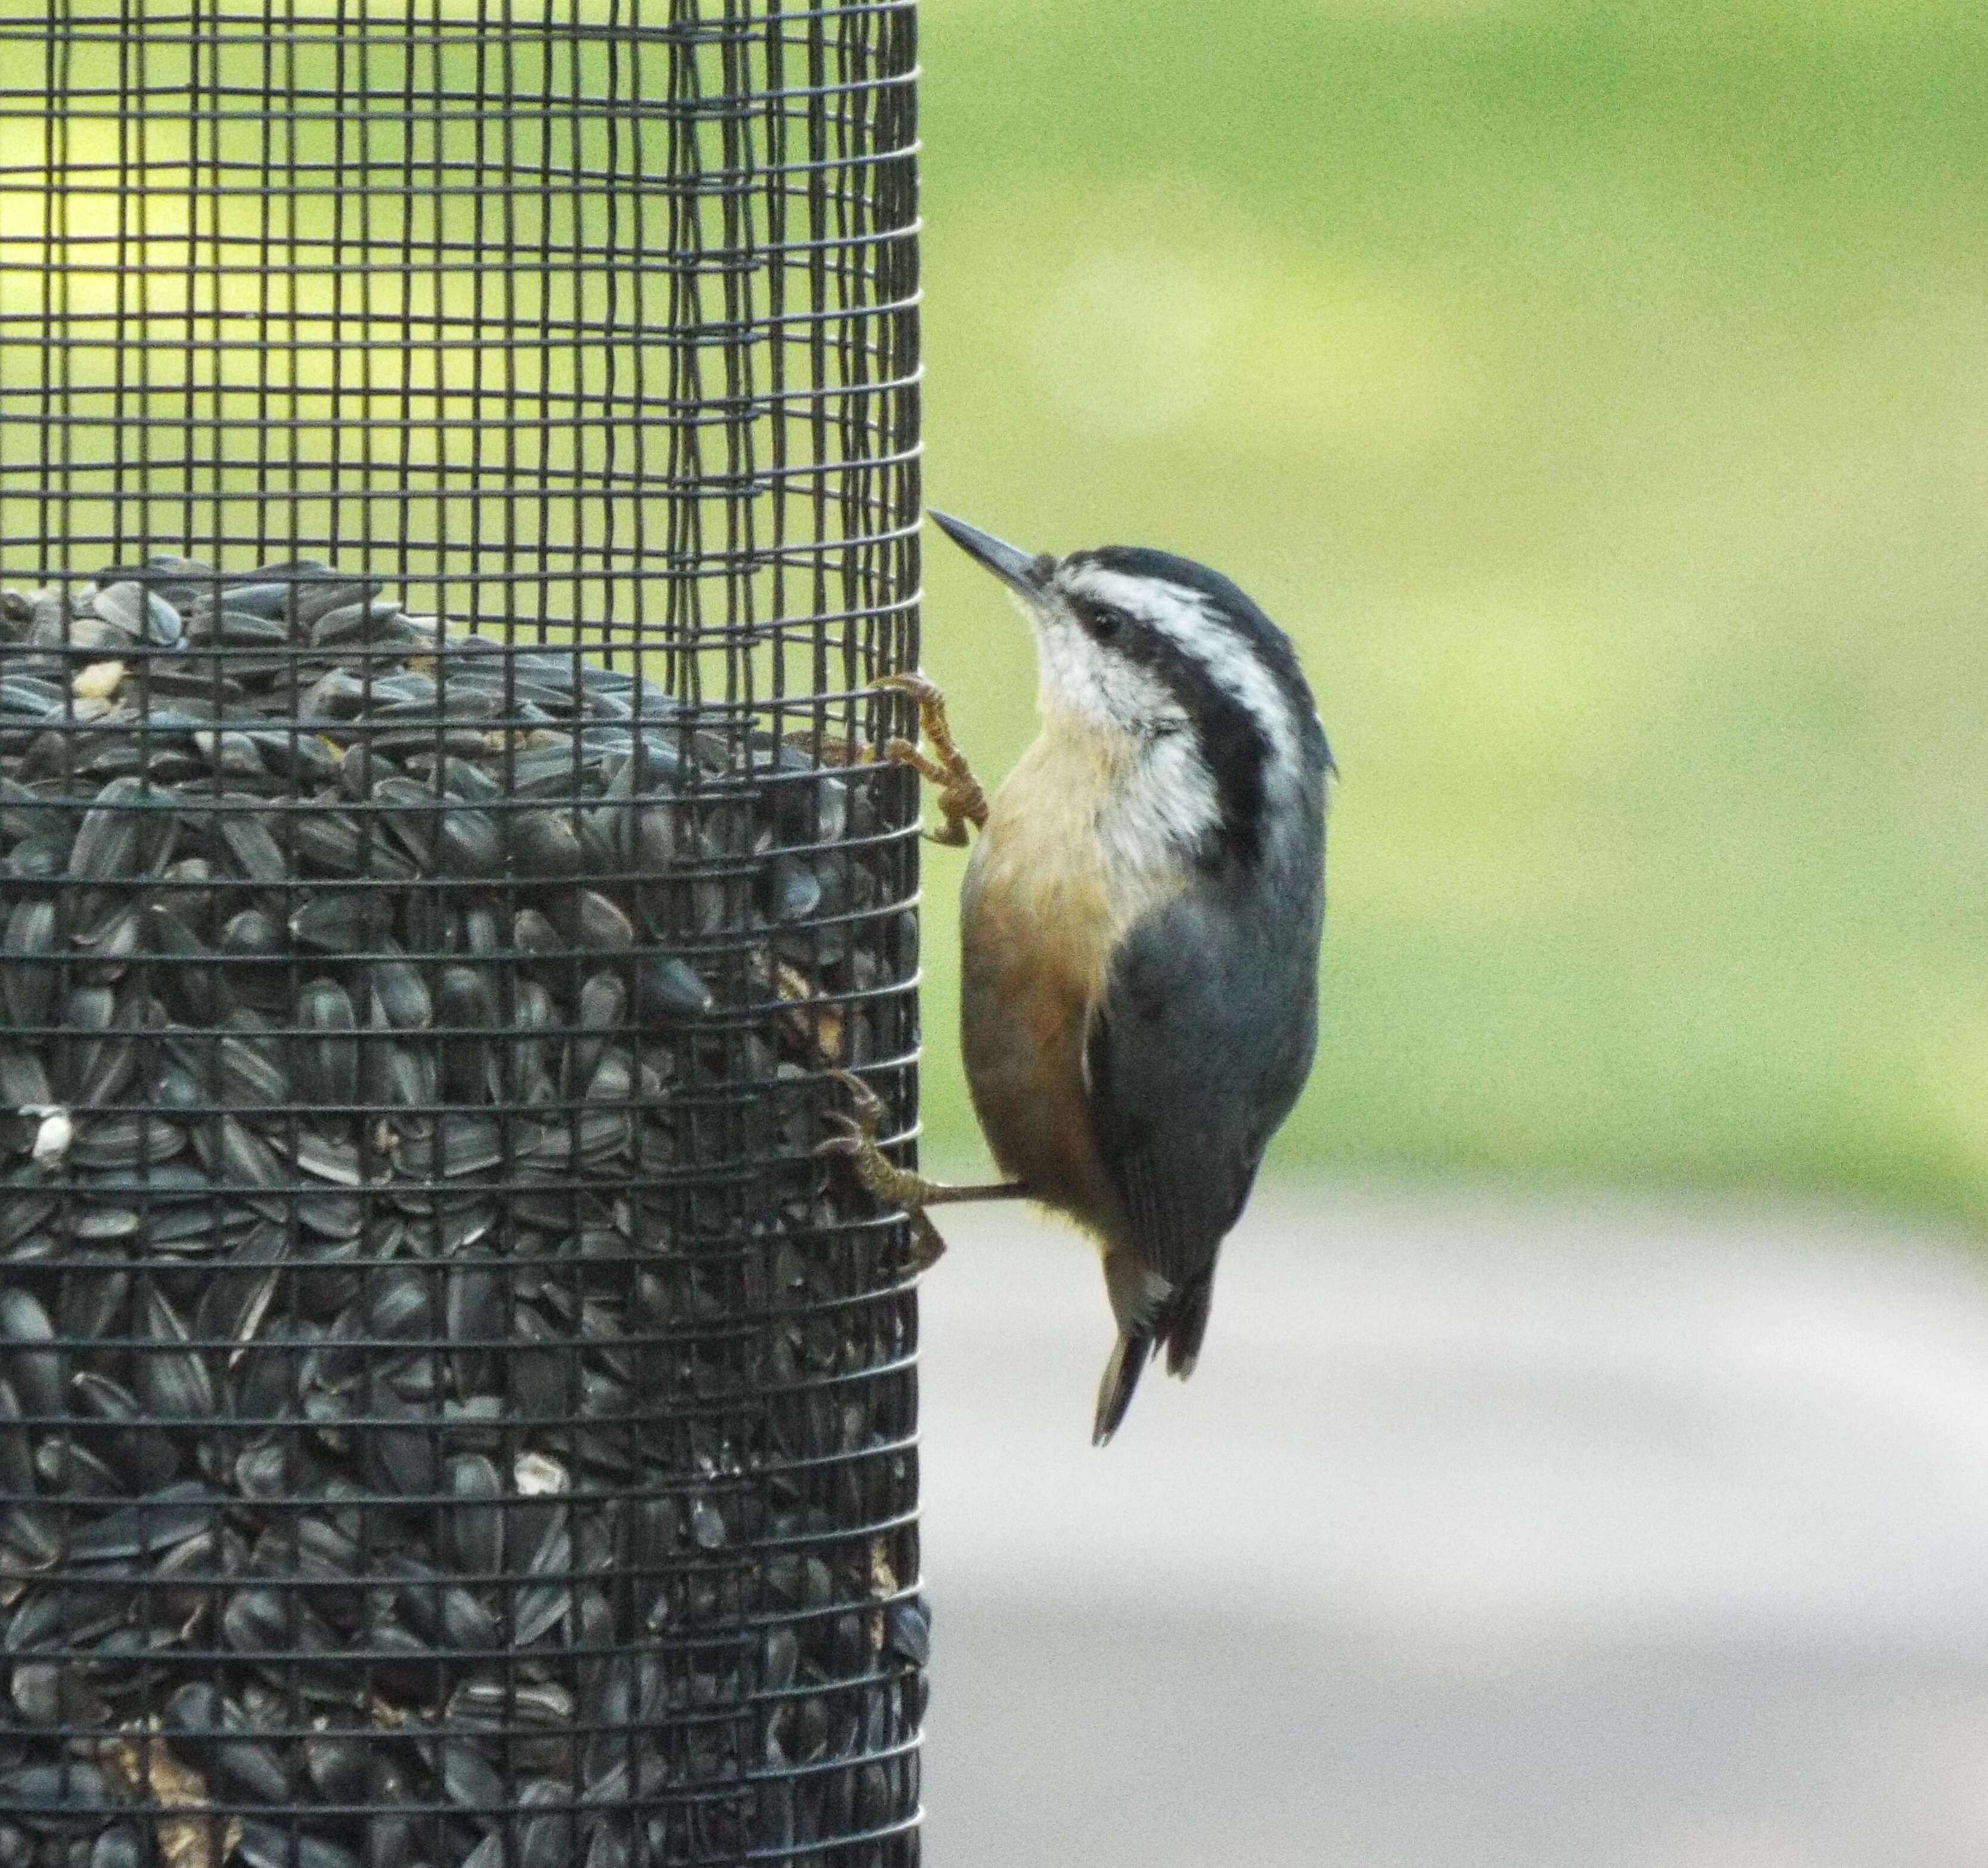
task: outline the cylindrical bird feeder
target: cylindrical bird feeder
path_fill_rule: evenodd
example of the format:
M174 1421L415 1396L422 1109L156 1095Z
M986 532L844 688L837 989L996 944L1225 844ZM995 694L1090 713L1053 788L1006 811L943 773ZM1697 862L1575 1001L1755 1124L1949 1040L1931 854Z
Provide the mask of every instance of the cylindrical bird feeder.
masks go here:
M856 1069L911 1127L917 1029L916 799L874 748L905 721L871 684L915 663L918 513L913 40L911 1L586 0L382 8L355 0L62 0L0 25L0 1868L564 1868L915 1860L921 1674L911 1242L813 1151Z

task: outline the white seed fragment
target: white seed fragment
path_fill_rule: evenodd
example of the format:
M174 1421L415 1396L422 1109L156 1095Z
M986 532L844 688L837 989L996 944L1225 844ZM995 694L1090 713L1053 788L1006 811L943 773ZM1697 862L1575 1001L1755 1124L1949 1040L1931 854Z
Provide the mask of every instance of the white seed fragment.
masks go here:
M514 1481L518 1494L527 1497L562 1494L568 1489L570 1480L564 1467L549 1457L529 1451L518 1456L514 1466Z
M32 1159L39 1163L57 1160L66 1154L74 1138L74 1127L66 1110L56 1106L30 1105L19 1111L22 1116L40 1118L32 1150Z

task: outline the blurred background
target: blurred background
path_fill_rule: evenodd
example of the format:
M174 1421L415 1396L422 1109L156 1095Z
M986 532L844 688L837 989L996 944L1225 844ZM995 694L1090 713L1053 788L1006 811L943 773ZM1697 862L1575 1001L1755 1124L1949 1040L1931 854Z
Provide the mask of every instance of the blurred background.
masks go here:
M928 1783L937 1862L1625 1863L1654 1868L1780 1868L1988 1860L1988 17L1969 0L925 0L928 496L1031 549L1161 544L1229 570L1299 640L1337 757L1320 1066L1226 1257L1207 1357L1189 1390L1153 1383L1108 1455L1084 1444L1109 1325L1088 1251L1021 1214L962 1214L926 1293L928 1556L938 1619ZM1032 647L992 583L931 534L925 651L982 775L1000 775L1033 731ZM928 861L928 1150L941 1172L979 1159L952 1041L955 855Z

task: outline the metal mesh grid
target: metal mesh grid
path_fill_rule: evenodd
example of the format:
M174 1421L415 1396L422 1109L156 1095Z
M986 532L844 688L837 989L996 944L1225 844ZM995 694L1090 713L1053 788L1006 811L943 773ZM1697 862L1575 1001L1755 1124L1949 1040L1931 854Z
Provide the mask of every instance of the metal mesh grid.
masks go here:
M727 0L147 4L53 0L0 14L0 1868L387 1868L915 1860L927 1612L917 1592L915 1316L908 1238L813 1157L838 1066L861 1069L910 1127L916 1033L915 798L873 752L894 718L873 677L915 664L918 514L913 37L910 3L747 7Z

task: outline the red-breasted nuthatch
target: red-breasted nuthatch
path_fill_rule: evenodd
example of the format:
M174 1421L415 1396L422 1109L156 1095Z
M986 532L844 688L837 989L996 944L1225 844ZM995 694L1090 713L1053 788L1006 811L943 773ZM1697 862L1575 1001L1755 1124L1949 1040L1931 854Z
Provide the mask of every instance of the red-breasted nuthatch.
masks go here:
M1036 636L1043 729L989 806L949 735L940 692L919 675L891 679L918 701L931 754L896 740L888 752L942 785L940 842L965 843L966 822L980 828L962 892L962 1045L974 1108L1006 1181L991 1187L945 1187L891 1167L873 1139L881 1106L853 1078L857 1115L828 1147L849 1154L871 1192L911 1211L962 1199L1026 1197L1071 1217L1097 1240L1119 1336L1100 1383L1094 1439L1111 1438L1156 1346L1176 1377L1191 1373L1204 1336L1219 1246L1241 1213L1269 1139L1294 1105L1315 1052L1329 748L1290 641L1236 585L1199 563L1155 550L1117 547L1036 556L936 512L936 523L1013 592Z

